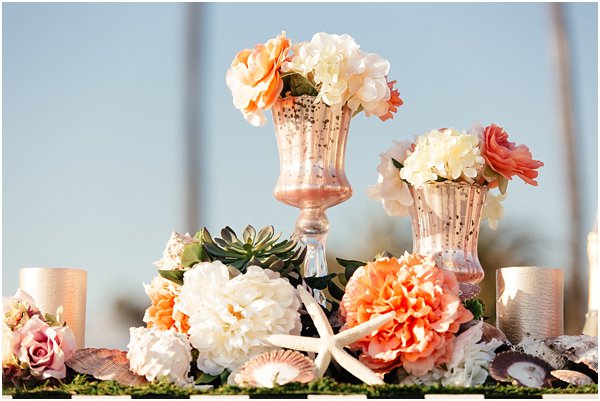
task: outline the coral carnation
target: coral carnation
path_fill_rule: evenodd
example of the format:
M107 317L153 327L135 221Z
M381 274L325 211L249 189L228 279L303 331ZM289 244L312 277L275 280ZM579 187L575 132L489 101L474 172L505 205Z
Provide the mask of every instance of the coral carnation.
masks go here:
M341 312L346 321L343 329L352 328L375 317L391 311L396 311L396 318L372 334L355 343L354 347L362 349L361 360L368 366L381 372L385 372L402 365L408 373L422 375L444 362L448 362L452 356L454 336L461 324L472 319L473 315L460 303L458 283L453 273L438 268L432 256L424 256L406 253L402 258L383 258L359 268L348 282L341 306Z
M390 99L386 102L388 102L388 111L384 114L378 117L383 121L393 118L393 113L397 112L398 107L403 105L403 101L400 97L399 90L393 88L396 82L395 80L387 83L390 91Z
M183 333L187 333L189 329L188 316L177 309L176 305L180 288L175 284L170 281L165 279L160 276L156 276L152 281L150 285L144 285L145 291L151 301L151 306L147 308L143 319L148 328L155 328L161 330L168 330L173 329Z
M499 126L493 124L485 128L483 136L483 140L482 155L485 159L488 165L496 172L510 180L515 174L529 184L535 186L539 185L535 179L538 175L537 169L544 165L542 161L533 160L532 155L529 149L526 145L517 145L513 142L508 141L508 134Z

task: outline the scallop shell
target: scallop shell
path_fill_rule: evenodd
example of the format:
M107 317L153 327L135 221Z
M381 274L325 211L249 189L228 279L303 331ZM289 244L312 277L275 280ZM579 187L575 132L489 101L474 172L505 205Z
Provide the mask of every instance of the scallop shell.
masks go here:
M125 385L136 385L148 383L145 377L137 375L129 370L129 362L125 351L114 350L102 348L84 348L76 351L73 357L66 362L66 365L78 373L90 375L99 380L113 380Z
M474 298L475 297L480 293L481 288L479 285L475 284L467 283L461 283L463 282L459 283L459 297L461 301L463 301Z
M497 354L491 362L488 369L491 376L496 380L506 382L511 382L516 385L539 388L544 387L549 387L549 383L554 378L550 375L551 367L543 360L531 355L520 352L510 351L505 351Z
M506 336L501 330L494 326L488 323L483 322L482 331L482 337L481 341L487 343L491 341L492 339L496 339L500 341L505 344L510 345L510 342Z
M281 385L292 382L308 383L316 379L317 375L316 367L313 362L309 358L297 351L287 350L278 350L261 354L247 361L235 374L234 383L240 386L261 387L266 387L271 388L277 385Z
M553 376L564 382L577 386L582 386L590 384L594 384L593 379L583 373L577 371L569 370L554 370L549 373Z

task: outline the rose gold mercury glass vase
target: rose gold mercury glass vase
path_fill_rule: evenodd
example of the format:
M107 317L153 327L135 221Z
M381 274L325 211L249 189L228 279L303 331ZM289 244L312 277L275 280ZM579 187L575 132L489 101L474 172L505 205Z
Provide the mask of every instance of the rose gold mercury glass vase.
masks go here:
M345 175L344 166L345 150L349 126L352 115L350 110L346 107L336 110L321 102L315 103L315 97L305 95L297 97L288 97L277 100L272 109L280 161L280 174L274 192L275 198L284 203L301 209L295 228L298 240L308 248L304 264L304 273L305 277L326 275L328 271L325 256L325 246L329 225L325 210L348 199L352 196L352 189ZM322 305L326 301L321 291L314 291L314 296Z
M412 223L413 251L422 254L433 253L439 266L455 273L458 282L476 284L482 281L484 277L484 272L478 259L477 248L480 222L488 188L461 182L446 181L437 183L428 183L419 188L409 187L414 201L410 209Z

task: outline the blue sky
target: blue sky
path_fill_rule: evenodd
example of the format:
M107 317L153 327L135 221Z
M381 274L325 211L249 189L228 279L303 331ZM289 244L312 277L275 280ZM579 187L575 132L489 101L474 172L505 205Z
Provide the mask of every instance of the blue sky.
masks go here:
M3 4L2 247L3 296L14 292L18 284L18 268L35 266L78 267L88 269L88 346L125 347L128 328L99 331L112 321L110 302L117 295L145 303L142 282L149 282L155 273L152 262L160 258L171 231L206 225L214 233L227 224L240 231L247 223L259 227L270 224L286 235L291 234L298 211L277 202L272 196L279 169L272 123L258 129L248 125L233 106L224 76L236 52L273 37L284 29L293 42L309 40L314 32L348 33L367 51L377 53L391 61L390 79L395 79L405 104L393 120L384 122L361 115L352 120L347 152L347 173L355 196L328 212L331 225L329 244L341 256L351 258L368 257L353 253L364 237L368 221L387 218L379 204L367 198L366 187L376 181L379 154L391 146L392 140L404 140L438 127L469 128L474 122L502 124L515 142L528 144L535 157L545 162L537 189L516 181L510 183L504 225L529 227L549 249L538 256L537 264L566 267L568 238L565 182L558 95L552 49L549 6L541 3L516 4L302 3L209 3L203 5L200 69L201 106L196 115L202 134L199 149L202 183L201 223L185 222L184 105L185 4L33 4ZM597 107L597 5L571 3L566 6L571 44L579 171L586 231L591 228L597 211Z

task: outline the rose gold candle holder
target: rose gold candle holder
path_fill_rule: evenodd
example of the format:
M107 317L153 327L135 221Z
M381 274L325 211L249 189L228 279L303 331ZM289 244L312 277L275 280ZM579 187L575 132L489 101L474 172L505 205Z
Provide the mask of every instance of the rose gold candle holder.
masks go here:
M562 269L524 266L517 267L507 267L496 270L496 326L505 333L508 339L514 344L519 343L526 333L536 338L543 338L559 336L564 334L563 317L563 273Z
M87 274L85 270L72 268L45 268L35 267L20 269L19 288L31 295L39 309L45 313L55 313L58 307L62 305L63 309L62 320L66 322L73 332L75 336L78 348L83 348L85 343L86 294Z

